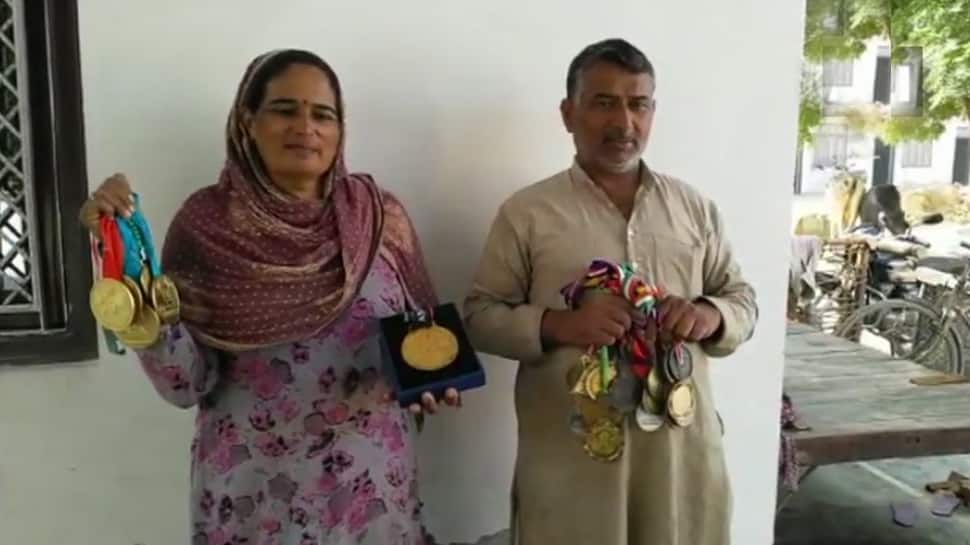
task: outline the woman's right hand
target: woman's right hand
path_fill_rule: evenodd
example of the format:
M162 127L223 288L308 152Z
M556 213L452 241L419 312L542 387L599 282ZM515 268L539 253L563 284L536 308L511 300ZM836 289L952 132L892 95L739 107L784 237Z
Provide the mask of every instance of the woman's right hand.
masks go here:
M102 216L112 217L119 215L128 218L134 211L134 199L130 184L125 176L119 173L107 178L84 204L81 209L80 218L82 224L94 234L98 236L100 232L100 220Z

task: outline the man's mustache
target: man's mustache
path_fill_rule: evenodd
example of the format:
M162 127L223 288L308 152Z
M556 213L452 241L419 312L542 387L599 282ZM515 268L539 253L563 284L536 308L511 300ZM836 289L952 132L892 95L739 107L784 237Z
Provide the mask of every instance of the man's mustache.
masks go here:
M628 134L622 129L608 129L604 137L604 143L610 144L611 143L638 143L634 134Z

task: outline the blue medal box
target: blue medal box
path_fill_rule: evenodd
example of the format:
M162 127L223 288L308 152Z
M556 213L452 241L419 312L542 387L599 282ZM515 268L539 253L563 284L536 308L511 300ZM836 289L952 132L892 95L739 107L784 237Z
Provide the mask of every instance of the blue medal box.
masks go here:
M387 375L390 379L399 403L403 408L419 401L424 392L431 392L437 400L442 400L446 389L453 388L462 391L483 387L486 383L484 370L478 357L467 336L461 316L453 302L437 306L433 312L433 319L435 324L448 330L457 338L459 350L457 356L452 363L441 369L433 371L416 370L405 362L401 353L401 346L408 333L413 329L422 326L409 320L409 313L404 313L380 319L382 361Z

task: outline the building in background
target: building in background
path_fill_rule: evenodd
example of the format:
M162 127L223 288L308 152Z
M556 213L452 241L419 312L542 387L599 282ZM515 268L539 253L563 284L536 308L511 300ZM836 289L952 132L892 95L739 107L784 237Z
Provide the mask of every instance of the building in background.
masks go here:
M967 185L970 180L970 123L966 120L956 119L949 121L943 134L933 141L922 142L910 141L890 146L874 135L850 128L849 117L855 111L889 107L893 116L916 115L924 105L921 82L922 60L917 48L905 62L892 64L889 40L872 40L861 57L848 61L830 61L812 68L819 85L823 108L823 123L817 130L815 142L802 150L796 170L796 192L806 194L824 192L827 183L841 168L864 175L868 184L895 184L901 186L914 186L947 183Z

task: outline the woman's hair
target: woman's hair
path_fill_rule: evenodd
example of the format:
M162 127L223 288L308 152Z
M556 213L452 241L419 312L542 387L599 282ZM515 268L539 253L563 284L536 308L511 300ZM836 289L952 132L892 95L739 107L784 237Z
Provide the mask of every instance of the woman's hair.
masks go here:
M343 104L340 83L333 69L322 59L309 51L301 50L287 50L274 56L258 69L252 77L249 89L243 101L245 108L251 112L257 112L265 96L268 83L279 75L292 65L299 64L312 66L321 70L327 78L335 94L338 121L343 124Z

